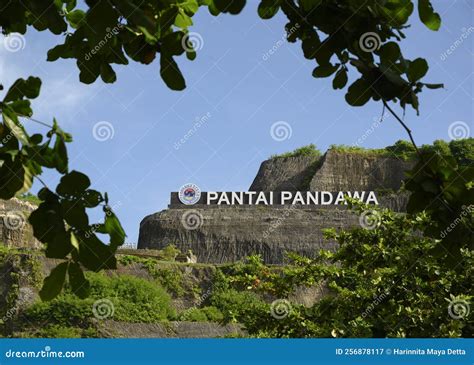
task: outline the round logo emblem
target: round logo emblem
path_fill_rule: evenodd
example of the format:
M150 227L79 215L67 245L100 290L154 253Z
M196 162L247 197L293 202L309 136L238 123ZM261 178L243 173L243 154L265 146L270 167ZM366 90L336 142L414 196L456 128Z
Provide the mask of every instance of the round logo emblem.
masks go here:
M179 191L178 195L179 199L183 204L190 205L196 204L199 200L201 195L201 191L199 187L194 184L190 183L182 186Z

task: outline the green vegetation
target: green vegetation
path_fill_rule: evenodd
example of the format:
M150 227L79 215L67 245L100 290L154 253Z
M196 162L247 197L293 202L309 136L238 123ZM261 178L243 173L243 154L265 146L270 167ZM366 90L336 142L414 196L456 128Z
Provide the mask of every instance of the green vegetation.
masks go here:
M203 322L221 322L224 320L224 316L220 310L217 307L211 306L201 308L193 307L183 312L179 315L178 320L182 321Z
M318 150L314 144L310 144L305 146L298 148L291 152L287 152L279 155L273 155L269 158L272 159L279 158L298 157L302 156L311 157L317 158L321 156L321 152Z
M41 202L41 201L37 196L33 194L28 192L29 193L25 193L18 195L18 199L29 202L35 205L39 205Z
M118 256L118 262L124 265L129 265L133 263L140 264L147 270L152 277L158 281L160 285L175 296L179 297L184 295L186 293L186 289L184 285L184 278L180 267L170 262L165 263L153 258L147 258L130 255ZM171 255L173 259L176 255ZM170 251L174 249L169 249L166 251ZM162 257L160 254L160 260Z
M474 138L468 138L460 140L453 140L448 143L442 140L435 140L432 145L423 145L419 148L421 153L425 154L430 153L437 153L443 156L453 156L460 165L474 165ZM406 160L413 160L417 158L416 150L410 142L402 140L398 140L394 145L379 149L370 149L357 146L337 145L331 145L329 149L336 152L347 153L360 154L372 156L390 157L394 157Z
M91 182L86 174L70 170L67 144L72 142L72 136L61 129L54 118L51 124L40 122L49 129L43 133L30 133L20 120L22 116L33 117L31 101L40 95L41 79L32 76L25 79L17 79L9 88L0 104L2 119L0 126L0 199L9 199L30 190L35 179L42 181L40 177L45 169L53 169L61 176L55 188L43 187L37 195L42 202L29 218L36 238L44 244L47 257L62 260L44 281L40 295L43 300L54 299L63 289L64 283L69 282L71 290L82 299L89 295L90 286L82 268L96 272L106 269L116 269L116 251L124 242L126 236L119 220L110 208L108 195L91 188ZM63 42L49 50L47 59L53 62L61 58L77 60L80 81L87 84L95 82L99 76L106 83L116 82L116 74L111 64L127 65L131 60L149 65L159 55L160 78L172 90L183 90L187 84L174 58L185 55L190 60L196 59L196 50L188 38L193 15L203 6L214 16L224 13L239 14L246 4L245 0L228 2L220 0L167 2L145 0L136 6L129 6L128 2L114 2L86 3L78 9L76 1L31 0L27 6L18 1L3 10L0 16L0 26L5 37L17 32L24 35L31 27L41 32L50 32ZM264 19L270 19L280 11L289 20L285 26L289 43L300 42L304 57L314 61L313 78L331 77L334 90L345 89L350 71L358 76L347 89L345 99L349 105L356 107L364 105L370 100L380 102L395 116L388 103L399 104L403 110L408 106L419 112L418 94L424 90L441 88L442 84L426 83L424 78L430 68L424 58L408 59L399 46L415 6L412 0L395 0L385 3L377 2L375 12L372 6L360 7L358 3L339 0L320 2L275 2L262 0L258 8L258 15ZM442 19L434 10L429 0L418 1L417 13L422 23L431 30L438 31ZM431 166L420 167L426 169L418 175L425 177L418 189L440 183L437 175L447 175L442 171L433 171ZM421 210L432 205L431 195L425 194L431 199L419 197L410 202ZM102 208L104 214L102 222L91 222L88 209ZM466 181L472 181L470 171L449 176L443 187L449 187L454 176L460 176ZM335 39L332 25L345 23L349 18L353 26L339 28ZM362 38L375 33L380 40L374 49L369 49L373 40ZM319 13L327 16L311 16L317 3ZM97 233L109 235L104 243ZM443 221L442 216L436 215L432 219ZM452 196L451 192L443 190L446 196Z
M440 240L417 234L433 224L425 213L413 215L398 214L385 210L375 210L353 202L357 211L366 219L368 226L346 231L327 230L326 235L339 243L339 248L334 252L322 250L315 260L291 254L292 264L277 271L264 265L258 257L251 257L248 263L236 265L218 279L222 286L211 299L211 303L222 311L226 320L241 322L252 336L261 337L470 337L474 331L474 327L468 307L473 298L474 253L465 240L456 259L443 247ZM299 286L311 286L316 284L326 286L330 293L309 308L287 301L278 316L272 315L272 299L262 303L261 297L277 299L289 298L294 289ZM459 225L470 223L472 228L474 215L472 211L460 217Z
M67 337L98 337L96 322L105 319L113 319L119 321L131 322L152 323L173 319L177 316L171 305L171 299L164 289L153 283L143 279L127 275L115 276L108 276L97 273L86 273L91 286L89 298L82 299L73 294L70 287L66 287L65 291L56 298L50 301L38 301L28 308L19 320L29 328L16 335L30 337L55 337L60 335ZM42 325L47 323L46 328Z

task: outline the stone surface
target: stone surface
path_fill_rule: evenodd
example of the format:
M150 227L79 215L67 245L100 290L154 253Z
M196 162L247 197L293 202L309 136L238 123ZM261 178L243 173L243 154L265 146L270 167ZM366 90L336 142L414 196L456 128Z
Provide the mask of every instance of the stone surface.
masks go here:
M335 247L333 243L325 241L322 236L322 228L337 227L341 228L357 224L357 217L351 212L342 207L337 209L323 208L299 208L295 206L285 206L280 208L264 207L222 207L183 209L170 209L148 216L141 222L138 248L162 248L172 244L177 246L181 251L191 250L197 257L198 262L215 263L233 262L253 254L261 254L266 263L283 263L285 251L291 251L312 256L321 248L330 248ZM186 229L182 222L182 216L192 211L201 222L199 229Z
M383 157L358 153L343 153L330 150L323 156L320 168L316 172L313 177L310 184L310 190L315 191L321 191L325 190L334 191L372 191L390 189L394 191L398 190L401 186L402 181L405 177L405 171L413 167L415 163L391 157Z
M102 325L101 332L101 337L126 338L219 338L233 336L241 336L245 334L240 325L234 324L221 325L217 323L207 322L196 322L182 321L178 322L174 321L165 323L131 323L108 320Z
M310 179L318 165L319 157L312 157L301 156L297 157L275 158L267 160L262 163L258 172L254 180L249 189L251 191L295 191L308 190Z
M32 229L27 220L31 212L36 209L36 206L28 202L15 198L8 200L0 200L0 243L12 247L21 247L40 248L42 244L34 238Z

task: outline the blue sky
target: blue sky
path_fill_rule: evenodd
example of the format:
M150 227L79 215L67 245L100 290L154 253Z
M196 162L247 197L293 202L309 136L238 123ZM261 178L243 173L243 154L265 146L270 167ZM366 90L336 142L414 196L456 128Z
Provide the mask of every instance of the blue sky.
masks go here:
M324 152L331 144L354 144L381 115L381 105L372 101L360 108L349 107L344 100L345 91L332 91L331 79L314 79L311 75L315 63L304 59L299 44L290 44L284 40L285 18L280 15L265 21L258 18L256 11L257 1L250 2L239 16L222 15L215 19L203 8L194 18L195 25L191 28L203 38L197 59L192 62L182 57L177 60L186 79L187 87L183 92L170 91L160 79L158 61L148 66L135 63L122 67L114 67L119 78L115 84L104 84L100 79L91 85L80 84L75 63L72 59L46 63L46 50L63 41L59 37L32 31L27 33L24 48L16 52L7 52L0 42L0 78L6 87L18 77L39 76L44 81L41 95L34 103L35 117L48 123L55 116L63 128L74 135L74 143L69 145L70 168L82 171L90 176L96 189L107 192L126 230L129 242L137 242L139 222L147 215L167 207L170 192L189 182L197 183L203 191L236 191L247 190L256 174L261 162L273 154L280 153L311 143ZM430 68L424 82L445 83L445 89L425 90L420 97L420 117L409 109L405 118L419 144L430 143L436 139L449 140L448 129L453 122L462 121L473 129L473 55L474 30L472 2L466 1L434 1L433 5L442 16L442 26L439 32L431 32L421 24L416 14L411 17L412 27L405 32L408 36L402 44L402 50L407 58L424 57L429 61ZM392 117L388 118L364 140L363 147L375 148L387 146L408 137ZM271 135L271 126L282 120L291 128L291 137L278 142ZM113 130L113 137L99 142L93 135L94 125L106 121ZM206 114L208 119L177 149L173 146ZM57 173L47 173L44 179L53 188L57 181ZM32 131L39 127L28 121L27 128ZM446 57L441 56L451 47L455 49ZM276 49L272 55L263 57L272 48Z

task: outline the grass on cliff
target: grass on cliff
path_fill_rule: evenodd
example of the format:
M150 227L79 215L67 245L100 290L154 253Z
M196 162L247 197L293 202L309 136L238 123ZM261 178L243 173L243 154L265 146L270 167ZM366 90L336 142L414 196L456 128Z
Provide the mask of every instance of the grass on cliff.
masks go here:
M466 139L454 140L448 142L441 140L434 141L433 144L425 144L419 147L421 152L436 152L446 156L452 156L462 165L474 165L474 138L464 138ZM411 160L416 158L416 151L414 147L409 141L399 140L393 145L378 149L369 149L358 146L336 145L332 145L329 147L330 151L376 156L387 157L394 157L406 160Z
M311 144L298 148L293 151L284 153L283 154L275 155L270 156L270 159L280 158L297 157L304 156L317 158L321 156L321 152L318 150L314 144Z

